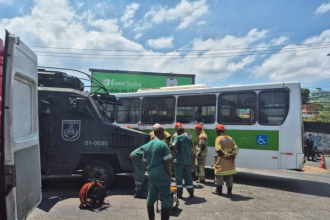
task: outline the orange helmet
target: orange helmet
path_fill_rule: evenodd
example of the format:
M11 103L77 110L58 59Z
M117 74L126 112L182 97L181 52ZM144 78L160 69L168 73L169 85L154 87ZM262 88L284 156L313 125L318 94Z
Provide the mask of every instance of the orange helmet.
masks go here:
M194 128L195 130L199 129L203 129L202 125L200 124L197 124L197 126L196 124Z
M223 131L226 130L224 125L222 124L218 124L215 129L216 131L219 130Z
M183 126L182 125L180 122L179 123L178 121L175 125L175 129L177 129Z
M129 125L127 125L126 128L131 129L133 128Z

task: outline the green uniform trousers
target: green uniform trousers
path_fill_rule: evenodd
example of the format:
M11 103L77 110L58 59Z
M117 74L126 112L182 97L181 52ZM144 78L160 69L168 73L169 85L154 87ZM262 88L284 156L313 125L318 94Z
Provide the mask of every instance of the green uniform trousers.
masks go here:
M142 156L133 156L135 157L131 157L131 159L133 166L134 170L135 186L135 191L141 191L144 179L145 173L144 167L142 159Z
M148 189L147 206L149 207L154 206L154 204L157 200L158 198L161 202L161 208L170 208L171 206L171 192L170 194L171 189L170 188L171 184L171 180L168 176L168 174L165 179L164 176L158 177L160 176L150 176L149 174L149 185Z
M184 179L187 190L190 194L193 193L194 193L193 182L191 172L191 165L185 165L174 163L175 176L177 191L178 195L182 195L183 191L183 185L182 180Z

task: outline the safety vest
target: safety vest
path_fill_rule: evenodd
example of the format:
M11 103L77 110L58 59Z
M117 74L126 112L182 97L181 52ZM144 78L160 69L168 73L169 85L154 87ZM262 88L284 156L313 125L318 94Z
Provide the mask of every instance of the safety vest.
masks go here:
M203 130L201 133L197 134L197 152L203 154L200 156L205 157L207 156L207 148L208 138L205 132ZM204 144L207 146L203 149L205 150L201 152L201 147Z
M220 176L225 176L237 174L237 172L235 168L235 159L229 158L231 153L232 154L236 157L236 156L238 152L238 148L235 142L231 137L223 135L221 135L216 138L215 145L215 152L216 150L215 159L214 174ZM221 150L222 151L224 155L220 156L217 152Z

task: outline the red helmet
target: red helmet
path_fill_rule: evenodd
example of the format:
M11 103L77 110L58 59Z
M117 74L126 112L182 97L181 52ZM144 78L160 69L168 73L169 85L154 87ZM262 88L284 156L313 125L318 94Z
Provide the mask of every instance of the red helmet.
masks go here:
M196 124L198 125L195 125L194 129L196 130L200 129L204 129L203 128L201 124Z
M216 131L219 130L223 131L226 130L224 125L222 124L218 124L215 129Z
M131 129L133 128L129 125L127 125L126 128Z
M175 129L177 129L183 126L182 125L180 122L179 123L178 121L175 125Z

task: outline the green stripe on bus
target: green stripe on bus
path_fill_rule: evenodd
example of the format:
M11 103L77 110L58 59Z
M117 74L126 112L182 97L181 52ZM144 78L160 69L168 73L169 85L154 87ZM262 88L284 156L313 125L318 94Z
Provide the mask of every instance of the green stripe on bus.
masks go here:
M239 149L246 149L267 150L278 151L279 149L279 131L267 130L227 130L226 133L234 139ZM205 131L208 137L208 146L214 147L215 141L217 135L214 129L205 129ZM257 136L259 135L267 135L267 145L258 145L257 142ZM193 136L195 144L196 144L196 133L194 129L185 129L185 131ZM175 129L166 129L166 131L172 134L175 132ZM149 133L152 130L143 130L143 132Z

